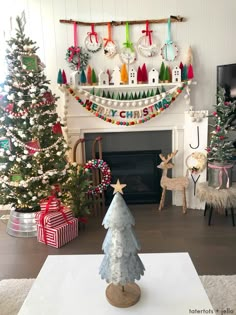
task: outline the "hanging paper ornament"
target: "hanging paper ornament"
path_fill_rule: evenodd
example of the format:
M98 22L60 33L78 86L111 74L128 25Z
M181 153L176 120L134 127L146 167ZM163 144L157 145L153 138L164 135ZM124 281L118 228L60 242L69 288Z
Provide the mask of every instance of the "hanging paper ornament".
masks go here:
M91 26L91 32L86 33L88 34L86 38L85 39L85 46L88 51L94 53L99 51L102 47L102 38L97 34L99 33L95 32L94 23L92 23Z
M141 37L140 38L137 43L137 45L138 53L144 57L150 57L154 56L158 53L158 49L157 44L153 42L152 34L152 30L149 29L149 23L150 22L146 21L146 29L141 31L143 32L141 33L145 33L145 35Z
M111 27L111 23L109 22L107 26L108 28L108 38L104 38L105 43L104 44L103 49L104 47L104 53L106 56L110 58L114 57L117 53L117 47L113 40L112 41Z
M84 51L83 48L78 46L77 33L77 24L75 21L73 25L74 29L74 46L69 47L67 50L66 57L67 62L68 60L69 65L72 70L81 70L86 68L88 64L88 61L90 57L88 53L89 52Z
M171 39L171 20L172 19L168 18L167 27L167 38L166 42L162 48L161 49L161 55L164 60L168 61L172 61L176 58L178 53L178 49L176 45Z
M9 150L10 152L11 148L11 142L9 138L5 137L1 137L0 140L0 149Z
M34 150L36 149L40 149L40 145L38 139L36 139L31 141L30 141L26 143L27 148L28 152L29 155L33 155L34 153L38 151L39 150Z
M62 134L62 130L60 122L57 122L57 123L53 125L52 130L54 134Z
M131 64L135 62L136 60L136 54L135 50L133 46L133 44L130 40L129 35L129 25L127 21L126 23L126 41L123 45L125 46L120 50L120 54L119 55L122 62L122 63Z

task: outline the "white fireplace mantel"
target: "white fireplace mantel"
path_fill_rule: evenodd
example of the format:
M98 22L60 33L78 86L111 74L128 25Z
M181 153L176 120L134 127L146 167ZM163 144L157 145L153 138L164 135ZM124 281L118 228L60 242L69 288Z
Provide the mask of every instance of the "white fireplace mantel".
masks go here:
M74 144L79 138L83 138L86 133L129 132L150 131L170 130L172 133L172 152L178 149L178 153L174 159L174 163L175 165L172 171L172 177L184 176L186 172L185 160L188 155L195 151L199 151L204 152L207 145L208 122L207 111L200 111L205 116L199 121L194 120L189 114L189 106L187 106L183 96L181 95L173 102L169 108L164 110L161 114L150 120L144 123L131 126L122 126L106 122L98 118L84 108L77 102L73 96L68 93L65 89L60 89L61 94L62 106L61 116L66 124L65 135L71 148L73 148ZM190 185L187 191L187 202L188 208L199 209L204 209L204 203L200 202L193 194L193 185L191 177L189 175ZM173 192L172 204L178 206L182 205L182 194L179 192ZM194 147L196 146L197 136L196 131L199 126L199 145L197 149L192 149L189 144L194 143ZM206 171L204 171L197 182L202 182L206 180ZM192 110L191 113L192 116L199 113Z

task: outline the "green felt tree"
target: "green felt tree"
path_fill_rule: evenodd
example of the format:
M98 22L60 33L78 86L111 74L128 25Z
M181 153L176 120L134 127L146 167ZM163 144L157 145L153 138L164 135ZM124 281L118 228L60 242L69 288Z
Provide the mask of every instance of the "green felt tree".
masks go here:
M63 84L63 80L62 73L61 69L59 69L57 79L57 83L59 84Z
M80 76L80 80L81 84L85 84L87 82L86 75L84 69L82 69Z
M97 77L94 69L92 69L92 74L91 78L92 84L96 84L97 82Z
M159 75L159 79L161 83L162 82L164 81L165 68L165 65L163 61L161 64Z
M47 197L51 192L53 187L56 185L62 186L68 179L69 173L69 165L66 158L66 151L69 149L62 135L60 120L56 111L56 106L57 97L53 94L49 88L49 83L43 71L44 67L37 55L37 44L24 34L24 16L16 18L17 27L16 30L16 35L7 42L8 46L6 53L6 60L8 67L8 73L3 84L3 89L1 93L0 122L0 204L10 204L14 210L29 212L39 210L39 204L40 200Z
M236 101L232 102L227 102L225 99L225 93L224 89L220 87L218 91L217 97L218 101L217 105L214 105L215 110L210 116L213 122L210 126L213 127L213 131L211 132L210 141L208 148L207 147L208 159L210 161L223 162L232 161L235 151L233 144L233 142L229 140L228 135L228 129L230 126L230 117L234 117L236 109Z
M170 81L170 77L169 68L167 65L165 68L164 77L164 81L168 83Z

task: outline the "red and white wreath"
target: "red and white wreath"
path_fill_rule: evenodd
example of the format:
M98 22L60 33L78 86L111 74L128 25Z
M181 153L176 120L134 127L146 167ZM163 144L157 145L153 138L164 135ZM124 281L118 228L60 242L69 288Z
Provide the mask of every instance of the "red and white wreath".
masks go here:
M94 169L100 169L101 173L101 183L96 186L90 186L88 192L88 194L96 195L101 193L105 190L107 189L111 182L111 171L107 163L104 161L100 159L95 159L88 161L84 166L84 170L86 171Z

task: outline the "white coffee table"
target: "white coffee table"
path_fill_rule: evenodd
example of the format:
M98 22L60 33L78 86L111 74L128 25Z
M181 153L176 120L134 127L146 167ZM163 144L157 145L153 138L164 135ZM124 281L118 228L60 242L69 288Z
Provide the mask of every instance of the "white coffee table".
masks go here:
M200 313L215 314L188 253L162 253L160 254L138 254L146 267L145 275L137 283L141 289L141 299L137 304L131 307L123 309L114 307L108 303L105 296L106 282L100 278L98 271L103 255L62 255L48 256L23 305L18 315L72 315L77 314L90 315L113 315L117 314L154 315L186 315Z

